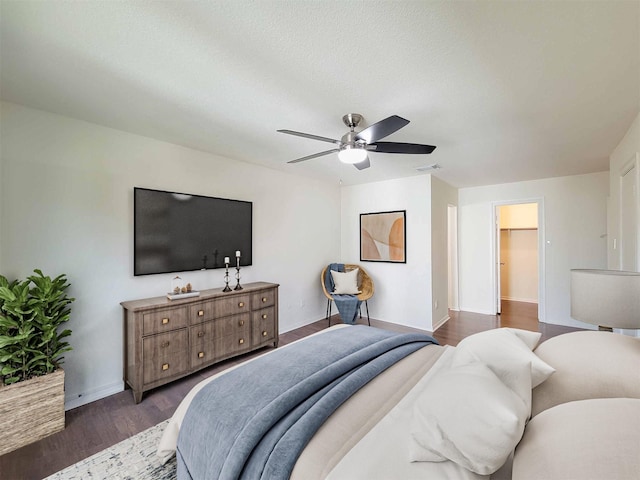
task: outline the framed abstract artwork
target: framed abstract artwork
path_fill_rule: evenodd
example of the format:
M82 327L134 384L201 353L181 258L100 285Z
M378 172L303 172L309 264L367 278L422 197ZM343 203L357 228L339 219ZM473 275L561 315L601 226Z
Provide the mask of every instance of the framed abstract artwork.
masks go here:
M397 211L368 213L360 214L360 261L384 262L399 263L406 263L406 210Z

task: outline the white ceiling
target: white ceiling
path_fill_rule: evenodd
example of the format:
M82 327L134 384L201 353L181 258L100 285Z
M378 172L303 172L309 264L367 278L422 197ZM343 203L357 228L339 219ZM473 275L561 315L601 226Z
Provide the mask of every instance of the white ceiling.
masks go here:
M640 110L640 1L375 1L245 1L14 1L0 0L1 99L244 161L349 185L421 174L414 167L438 163L442 168L433 174L458 188L608 170L608 157ZM290 129L338 139L347 131L341 116L350 112L363 114L367 125L396 113L412 122L384 140L437 145L433 155L370 154L372 167L362 172L339 162L336 153L297 164L286 164L288 160L329 149L331 144L276 133L276 129Z

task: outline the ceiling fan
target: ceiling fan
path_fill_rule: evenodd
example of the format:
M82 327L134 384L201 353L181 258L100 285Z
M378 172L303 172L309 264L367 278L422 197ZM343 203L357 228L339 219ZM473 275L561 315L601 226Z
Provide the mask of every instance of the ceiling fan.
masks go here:
M393 115L378 122L359 132L354 131L362 120L362 114L351 113L343 116L343 121L350 130L340 140L289 130L277 130L278 132L336 144L336 148L292 160L286 163L296 163L308 160L336 152L342 162L354 165L357 169L361 170L371 167L367 152L373 152L403 154L431 154L436 147L429 145L393 142L379 142L378 140L386 137L407 125L409 121L397 115Z

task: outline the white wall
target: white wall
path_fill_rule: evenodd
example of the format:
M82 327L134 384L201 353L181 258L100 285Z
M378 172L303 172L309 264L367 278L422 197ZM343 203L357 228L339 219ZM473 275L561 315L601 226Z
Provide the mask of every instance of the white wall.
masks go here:
M334 260L346 263L361 263L373 279L375 287L375 295L369 302L370 315L374 318L426 330L432 330L431 301L431 175L423 175L413 177L346 187L342 187L341 258ZM394 210L406 210L406 255L407 263L360 262L359 239L359 214ZM446 295L443 301L446 307Z
M67 409L122 390L123 345L121 301L163 295L170 285L171 274L133 277L133 187L138 186L253 201L253 265L242 270L242 282L265 281L280 283L280 332L287 331L324 317L324 303L318 280L319 270L340 254L340 187L233 160L8 103L2 103L1 143L2 147L0 264L4 275L10 278L24 277L37 267L50 276L66 273L72 285L69 293L76 298L69 327L73 330L70 342L74 350L65 356ZM223 270L184 273L197 289L223 287Z
M3 197L3 181L4 163L3 156L1 153L2 148L1 137L0 139L0 274L3 274L4 271L2 259L3 230L3 225L4 211L8 206L2 201ZM1 117L2 110L0 110L0 132L2 128L2 115Z
M610 184L608 246L608 268L613 269L620 269L620 248L614 249L614 242L620 242L620 176L624 168L632 161L636 161L637 156L640 152L640 113L635 119L626 134L610 156ZM640 225L640 212L639 212L637 224ZM640 166L636 165L636 169L640 171ZM638 238L640 245L640 234ZM636 258L640 259L640 255Z
M437 178L432 176L431 181L431 249L432 309L432 330L436 329L449 319L448 310L448 291L449 287L448 276L448 258L447 254L448 244L448 205L458 205L458 190Z
M492 224L493 214L493 205L497 202L529 203L533 198L544 198L544 225L540 225L541 233L544 237L544 251L538 252L544 259L545 291L539 293L544 299L545 309L540 319L548 323L587 328L593 328L570 317L570 268L605 268L607 260L605 232L607 228L606 209L609 185L608 172L562 177L481 187L459 189L460 297L460 310L491 314L495 313L494 285L492 255L494 228Z

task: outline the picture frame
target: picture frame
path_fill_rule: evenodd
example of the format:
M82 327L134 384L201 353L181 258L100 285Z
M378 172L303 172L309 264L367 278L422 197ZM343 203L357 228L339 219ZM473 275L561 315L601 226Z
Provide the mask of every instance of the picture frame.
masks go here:
M406 210L397 210L384 212L360 213L360 261L396 263L406 263Z

